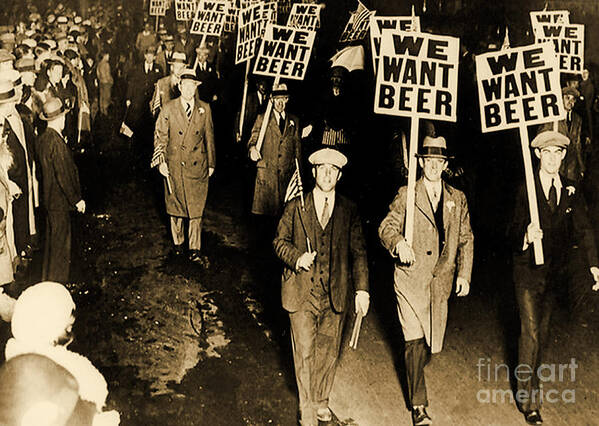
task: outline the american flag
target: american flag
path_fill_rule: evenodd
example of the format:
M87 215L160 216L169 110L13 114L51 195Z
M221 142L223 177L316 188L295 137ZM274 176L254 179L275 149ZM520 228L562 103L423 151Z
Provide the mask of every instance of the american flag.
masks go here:
M151 103L151 112L154 117L156 116L161 107L161 98L159 89L157 84L156 83L154 92Z
M368 29L370 16L375 13L364 6L362 2L358 0L358 5L356 10L352 13L340 38L340 42L345 42L359 40L365 36ZM363 23L366 23L366 27L362 28Z
M152 168L157 166L166 161L164 155L164 148L163 144L157 144L159 145L155 145L150 167Z
M288 185L284 201L286 203L299 196L301 197L302 205L302 209L304 205L303 200L303 188L300 173L298 159L295 160L296 165L296 169Z

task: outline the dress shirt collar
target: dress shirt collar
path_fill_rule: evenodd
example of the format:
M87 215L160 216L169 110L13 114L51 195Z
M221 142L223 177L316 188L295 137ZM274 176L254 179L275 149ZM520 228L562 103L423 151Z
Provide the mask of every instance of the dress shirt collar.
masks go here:
M439 196L441 195L442 187L442 180L440 180L436 182L429 181L428 179L424 178L423 177L423 182L425 186L429 199L433 200L433 194L436 194L435 193Z
M193 111L194 107L194 98L193 98L189 101L184 100L183 97L180 97L182 106L183 106L184 111L186 111L186 105L189 104L192 111Z
M316 213L319 220L322 213L323 207L324 207L325 199L327 199L328 203L329 217L332 217L332 214L335 202L335 190L330 191L332 192L326 193L324 192L315 185L313 192L314 201Z

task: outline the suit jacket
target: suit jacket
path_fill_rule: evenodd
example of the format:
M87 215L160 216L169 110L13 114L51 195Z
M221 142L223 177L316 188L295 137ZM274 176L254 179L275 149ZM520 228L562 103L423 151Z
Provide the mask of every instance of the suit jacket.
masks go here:
M164 74L168 76L171 72L171 68L170 61L171 61L174 50L170 51L166 51L164 48L157 53L156 58L156 62L161 68L164 73Z
M129 73L128 80L126 98L131 101L126 121L135 127L146 124L144 118L150 117L149 103L153 94L156 82L162 77L162 71L158 65L154 62L152 68L149 73L145 74L145 64L142 62L134 67Z
M74 205L82 199L78 171L73 159L71 152L61 135L53 129L47 128L40 137L38 146L39 150L38 156L41 164L43 196L44 205L47 210L53 210L68 211L76 209Z
M259 114L264 114L268 100L268 96L267 94L263 96L262 103L260 103L258 96L257 91L253 90L254 91L248 91L246 102L242 135L242 143L246 144L251 134L253 126L258 115ZM241 111L239 111L236 116L235 127L235 132L239 132L239 123Z
M332 227L332 240L330 262L330 279L327 284L330 293L331 307L335 312L342 312L346 310L350 289L369 291L366 250L361 221L355 204L337 192L333 212L329 223ZM292 200L287 204L278 225L276 236L273 243L276 254L285 263L282 279L282 305L288 312L296 312L307 298L314 283L311 271L296 271L295 266L300 256L308 251L306 237L309 237L312 244L316 241L316 233L323 232L315 211L313 194L311 193L305 197L305 210L302 210L299 197Z
M394 277L396 292L402 295L400 302L407 301L406 309L412 309L418 318L420 324L414 324L415 328L422 326L427 340L433 352L439 352L442 346L447 318L447 301L450 295L455 276L470 281L473 262L474 239L470 224L469 211L466 198L462 192L443 182L442 187L442 195L443 205L438 207L443 209L443 221L445 244L439 253L438 232L431 204L422 178L416 182L415 195L414 229L412 246L415 256L415 262L410 266L395 263ZM403 186L399 190L378 230L380 241L393 257L397 257L396 246L404 238L407 186Z
M202 70L199 65L195 68L196 75L202 83L198 88L198 92L201 100L205 102L213 102L213 95L218 94L219 86L219 81L218 76L213 64L207 62L206 66L206 70Z
M514 281L517 286L526 288L538 286L539 282L557 270L563 270L568 261L574 245L578 245L586 253L589 266L599 266L596 247L591 226L587 214L586 204L580 187L574 182L561 176L562 186L559 201L556 211L552 213L542 188L538 173L535 173L535 183L540 224L543 235L542 241L544 260L544 264L537 266L534 261L534 251L532 245L523 250L525 236L530 220L526 184L521 184L516 199L516 205L509 233L510 240L513 252Z
M202 217L208 186L209 168L215 168L215 155L214 132L210 104L196 100L190 120L188 120L182 104L179 97L165 104L160 113L155 128L155 152L162 152L169 169L172 193L168 194L168 188L165 188L167 213L172 216L195 218Z
M288 183L295 169L295 160L301 161L301 148L299 132L299 122L295 116L287 113L285 117L285 127L282 134L273 110L270 116L261 150L262 159L257 162L257 170L253 202L252 213L276 216L280 215L283 208L283 203ZM248 145L248 148L256 145L263 119L263 113L256 118Z

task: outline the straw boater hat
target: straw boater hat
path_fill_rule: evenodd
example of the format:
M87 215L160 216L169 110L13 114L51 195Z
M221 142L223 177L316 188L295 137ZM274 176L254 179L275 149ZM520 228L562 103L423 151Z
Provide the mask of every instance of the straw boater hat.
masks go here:
M0 104L10 103L16 101L17 97L13 83L9 80L0 80Z
M0 72L0 80L9 81L12 83L14 89L15 88L22 86L21 76L20 72L14 69L7 69L9 70L4 70Z
M335 149L327 148L323 148L311 154L308 159L309 162L314 165L326 164L330 164L335 166L340 169L344 167L347 163L347 157L343 154Z
M188 68L185 68L180 74L180 80L181 82L186 81L191 81L198 85L202 83L201 82L197 77L194 71Z
M566 148L570 143L570 139L566 136L559 132L551 130L552 131L545 131L540 133L535 137L531 143L531 147L541 149L550 146L557 146L561 148Z
M170 61L169 59L169 64L179 63L184 64L186 64L186 54L182 52L175 51L171 57Z
M35 60L32 58L28 58L24 57L16 61L15 68L22 74L26 72L36 73L37 71L35 67Z
M448 155L447 150L446 141L444 137L440 136L434 138L430 136L425 136L423 143L423 151L421 154L417 154L418 157L425 158L440 158L447 159L454 158Z
M44 103L42 113L40 113L40 118L45 121L50 121L55 119L67 113L69 110L65 108L62 102L59 98L51 98Z
M0 63L7 62L11 62L15 60L15 56L7 50L5 49L0 49Z
M286 83L281 83L273 86L271 94L272 97L281 96L288 96L289 94Z

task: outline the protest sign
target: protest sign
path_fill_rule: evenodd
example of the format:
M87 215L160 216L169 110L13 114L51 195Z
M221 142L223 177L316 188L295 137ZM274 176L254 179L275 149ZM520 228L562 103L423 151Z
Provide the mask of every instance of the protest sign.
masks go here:
M569 24L569 11L565 10L561 10L557 11L531 11L530 14L531 23L534 31L536 26L540 24Z
M378 62L380 54L381 35L383 30L389 29L396 30L420 32L420 18L416 16L398 17L400 16L378 16L372 15L370 18L370 36L373 65L373 69L375 74L378 68Z
M453 37L396 30L384 30L381 39L380 59L378 64L374 111L379 114L413 117L447 121L456 121L457 95L457 83L459 56L459 39Z
M483 132L495 131L559 120L565 115L564 111L559 78L558 63L552 44L547 43L476 55L476 68L481 118L481 127Z
M351 15L339 40L340 43L344 43L349 42L362 40L368 31L370 22L370 17L375 14L376 11L370 11L358 0L358 8Z
M277 24L277 5L276 1L268 1L262 3L262 9L263 31L268 23L272 23Z
M258 3L240 10L238 21L238 31L235 58L235 63L237 64L250 59L255 56L256 45L257 41L261 37L263 21L262 20L262 5Z
M539 226L538 206L529 145L528 126L563 119L565 113L559 78L558 62L551 42L488 53L476 56L476 68L481 116L481 127L483 132L488 132L519 127L525 173L531 224ZM536 241L533 246L536 265L544 264L543 248L540 241Z
M578 24L565 24L544 23L533 26L537 43L542 43L547 41L551 41L558 56L560 71L569 73L582 74L584 63L584 25Z
M258 53L253 72L258 75L280 77L289 79L302 80L305 76L315 38L315 32L306 30L302 30L273 24L269 24L266 28L262 42Z
M227 8L227 13L225 17L224 32L233 32L237 31L237 27L238 19L240 8L236 6L236 2L231 1Z
M200 34L204 36L220 36L223 30L229 2L225 0L201 0L197 8L190 30L190 34Z
M321 4L311 4L295 3L287 20L287 26L300 29L313 30L317 30L320 26L320 18Z
M175 15L177 21L188 21L193 19L197 4L196 5L196 0L175 0Z
M166 12L166 1L164 0L150 0L149 7L149 15L154 16L165 16Z

